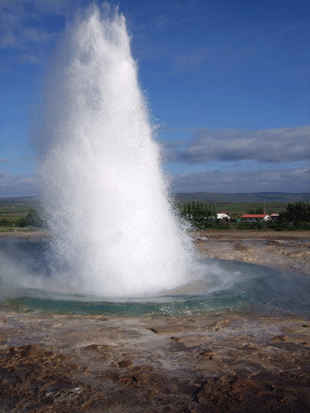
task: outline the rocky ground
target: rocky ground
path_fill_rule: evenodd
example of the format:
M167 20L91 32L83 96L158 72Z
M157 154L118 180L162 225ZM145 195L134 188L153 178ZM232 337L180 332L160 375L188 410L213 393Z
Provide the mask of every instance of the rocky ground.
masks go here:
M212 412L310 412L310 320L289 319L257 318L224 313L211 316L136 318L91 317L1 313L0 382L0 412Z
M221 312L215 314L175 317L143 317L139 318L95 316L72 316L29 314L0 312L0 412L185 412L265 412L310 412L310 318L272 318ZM249 232L245 233L194 233L193 237L202 253L206 256L250 262L309 275L309 232L289 234Z
M221 232L201 231L192 234L194 240L200 252L205 256L211 258L240 261L267 266L273 268L285 271L289 271L306 275L310 275L310 231L282 232L244 231L225 231Z

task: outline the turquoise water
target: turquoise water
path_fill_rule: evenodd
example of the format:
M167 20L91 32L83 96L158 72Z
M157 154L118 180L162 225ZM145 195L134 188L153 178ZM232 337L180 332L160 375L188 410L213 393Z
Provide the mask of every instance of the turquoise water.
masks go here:
M106 297L102 295L87 295L80 291L66 290L61 286L54 285L48 262L48 243L40 241L36 242L32 241L0 240L0 309L22 312L93 315L126 316L172 315L199 314L207 312L228 311L269 315L301 315L309 318L310 310L310 289L308 277L290 273L285 273L262 266L236 262L202 258L195 263L189 282L185 285L172 291L164 291L146 296L126 297Z

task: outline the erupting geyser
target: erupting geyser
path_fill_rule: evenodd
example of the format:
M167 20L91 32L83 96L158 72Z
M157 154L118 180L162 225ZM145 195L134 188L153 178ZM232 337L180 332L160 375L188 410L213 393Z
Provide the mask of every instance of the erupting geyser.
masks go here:
M103 18L98 9L94 7L85 18L78 19L67 30L61 46L54 60L47 81L41 131L36 143L41 157L39 180L46 217L52 238L54 257L50 262L52 275L64 284L86 292L96 292L102 295L118 296L151 293L173 288L186 282L188 267L192 253L190 240L172 212L167 196L166 183L161 170L159 148L152 138L152 128L149 123L146 104L138 84L136 63L131 56L130 43L124 17L116 12Z

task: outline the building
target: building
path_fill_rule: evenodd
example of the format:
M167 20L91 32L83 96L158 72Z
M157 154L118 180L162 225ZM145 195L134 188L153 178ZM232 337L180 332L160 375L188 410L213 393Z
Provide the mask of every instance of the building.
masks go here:
M244 222L253 222L266 221L270 221L271 219L269 215L267 214L245 214L241 217L241 221Z
M226 221L230 221L230 217L228 216L227 212L223 212L221 213L217 213L217 218L218 220L222 220L228 222Z

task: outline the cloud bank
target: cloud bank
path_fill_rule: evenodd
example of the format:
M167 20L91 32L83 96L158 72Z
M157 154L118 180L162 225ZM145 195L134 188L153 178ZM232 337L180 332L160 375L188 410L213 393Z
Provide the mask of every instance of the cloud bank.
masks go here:
M57 34L57 30L45 29L42 25L42 20L58 16L64 16L70 3L69 0L62 1L58 0L53 1L47 0L36 0L28 2L9 0L0 0L0 50L2 54L0 61L0 73L16 74L20 74L20 69L27 66L35 66L40 65L44 62L46 49Z
M171 192L269 192L273 191L284 192L309 192L310 172L308 165L310 157L310 125L306 126L255 130L251 129L234 129L224 128L220 129L204 128L187 130L191 137L190 141L167 141L162 145L164 161L172 164L176 163L184 167L184 170L193 170L188 173L171 176ZM177 129L161 127L160 132L164 133L177 132ZM210 170L197 172L197 165L200 169L205 168Z
M191 139L183 148L181 142L169 144L165 147L167 160L171 162L180 162L190 164L205 163L211 161L231 162L232 161L251 160L262 163L277 163L302 161L310 158L310 125L306 126L255 130L225 128L219 129L204 128L191 131Z

